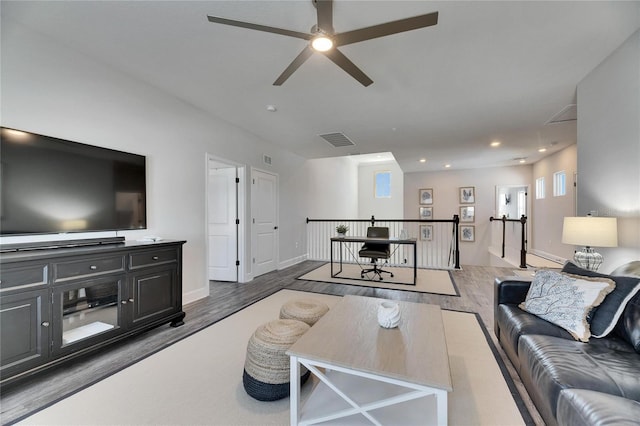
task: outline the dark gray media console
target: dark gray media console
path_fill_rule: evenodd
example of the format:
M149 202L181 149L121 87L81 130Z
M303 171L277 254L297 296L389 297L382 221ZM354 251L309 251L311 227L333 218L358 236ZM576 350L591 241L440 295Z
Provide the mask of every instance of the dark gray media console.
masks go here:
M182 248L184 241L136 242L111 239L93 244L68 244L39 247L12 246L0 253L0 384L4 386L71 359L88 353L127 337L166 323L176 326L182 325L185 314L182 310Z

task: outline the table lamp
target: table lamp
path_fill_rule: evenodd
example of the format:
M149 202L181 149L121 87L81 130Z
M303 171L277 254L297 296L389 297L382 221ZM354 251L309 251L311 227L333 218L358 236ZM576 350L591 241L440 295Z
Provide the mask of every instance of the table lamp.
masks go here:
M582 267L589 270L596 271L603 262L603 256L594 251L592 247L616 247L618 243L617 240L617 219L612 217L596 217L588 216L584 217L565 217L563 225L562 243L581 246L585 247L574 252L574 259L577 264Z

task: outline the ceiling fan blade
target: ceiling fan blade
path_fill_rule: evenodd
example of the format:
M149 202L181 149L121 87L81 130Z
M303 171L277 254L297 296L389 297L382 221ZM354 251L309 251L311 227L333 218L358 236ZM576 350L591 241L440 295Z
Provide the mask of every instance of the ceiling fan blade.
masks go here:
M350 75L357 80L364 86L367 87L374 82L366 75L354 64L341 52L335 48L328 51L322 53L326 56Z
M314 52L310 46L307 46L291 63L277 79L272 85L278 86L282 85L286 81Z
M426 27L436 25L438 21L438 11L433 13L412 17L354 30L341 33L334 36L335 42L337 46L341 46L390 35Z
M333 0L314 0L315 5L317 10L317 27L321 30L329 34L334 34L333 23Z
M311 34L294 31L267 26L223 18L211 16L207 16L208 20L213 23L217 23L227 25L245 28L260 31L272 33L308 40L312 38Z

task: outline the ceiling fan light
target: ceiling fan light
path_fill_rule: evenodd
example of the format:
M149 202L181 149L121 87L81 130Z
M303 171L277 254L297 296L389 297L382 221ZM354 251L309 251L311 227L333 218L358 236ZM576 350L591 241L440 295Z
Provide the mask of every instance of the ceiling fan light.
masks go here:
M313 49L320 52L324 52L330 50L333 46L333 41L329 38L323 35L322 35L313 39L311 43Z

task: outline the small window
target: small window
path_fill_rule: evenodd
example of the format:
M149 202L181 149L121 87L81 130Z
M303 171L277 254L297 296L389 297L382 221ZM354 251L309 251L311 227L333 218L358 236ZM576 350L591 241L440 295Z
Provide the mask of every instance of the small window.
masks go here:
M554 184L553 185L553 194L555 197L562 196L566 196L566 176L564 171L560 171L555 173L554 172L553 180Z
M545 197L545 190L544 177L541 177L536 179L536 199L544 199Z
M391 172L387 171L381 172L375 172L375 198L391 198Z

